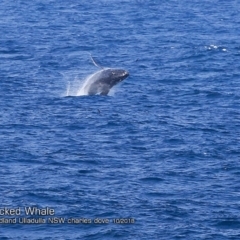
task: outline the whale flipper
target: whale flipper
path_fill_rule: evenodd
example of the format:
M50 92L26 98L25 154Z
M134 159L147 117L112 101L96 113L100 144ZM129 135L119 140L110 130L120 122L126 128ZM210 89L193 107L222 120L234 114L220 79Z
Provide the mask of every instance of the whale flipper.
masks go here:
M104 69L103 67L96 63L96 62L93 58L91 54L90 53L90 57L94 65L99 68Z

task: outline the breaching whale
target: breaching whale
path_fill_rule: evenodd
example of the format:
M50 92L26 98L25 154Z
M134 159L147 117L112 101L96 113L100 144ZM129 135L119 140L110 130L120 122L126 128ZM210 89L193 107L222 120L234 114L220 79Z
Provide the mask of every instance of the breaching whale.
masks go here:
M112 87L122 81L129 76L129 73L125 70L122 69L104 68L100 66L93 60L92 55L91 58L95 66L96 66L102 69L98 71L90 76L86 81L82 89L85 95L94 95L98 94L103 95L107 95Z

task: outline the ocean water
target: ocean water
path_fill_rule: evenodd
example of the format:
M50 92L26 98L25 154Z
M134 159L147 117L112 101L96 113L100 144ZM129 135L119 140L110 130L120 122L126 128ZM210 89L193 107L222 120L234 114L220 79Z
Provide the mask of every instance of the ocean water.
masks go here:
M240 42L239 38L240 20L240 2L236 0L189 1L185 0L154 1L130 0L69 1L57 0L10 1L4 0L0 3L0 204L0 239L157 239L240 239L240 91ZM112 90L108 96L77 96L86 77L98 70L91 62L89 54L93 55L102 66L127 69L131 75ZM27 216L24 209L30 207L40 209L54 209L54 214L35 213ZM62 217L65 223L51 223L49 219L55 218L56 222ZM40 223L23 223L24 219ZM18 223L5 223L10 218ZM7 209L12 209L12 215L8 215ZM83 224L83 218L89 222ZM17 215L17 208L22 213Z

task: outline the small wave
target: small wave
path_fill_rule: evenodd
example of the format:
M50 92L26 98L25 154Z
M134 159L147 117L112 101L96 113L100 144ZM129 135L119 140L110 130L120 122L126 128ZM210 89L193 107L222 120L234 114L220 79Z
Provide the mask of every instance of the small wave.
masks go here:
M219 46L212 44L208 46L205 46L205 49L210 50L216 50L225 52L228 50L224 47Z
M164 179L157 177L147 177L139 179L144 182L153 183L162 182Z

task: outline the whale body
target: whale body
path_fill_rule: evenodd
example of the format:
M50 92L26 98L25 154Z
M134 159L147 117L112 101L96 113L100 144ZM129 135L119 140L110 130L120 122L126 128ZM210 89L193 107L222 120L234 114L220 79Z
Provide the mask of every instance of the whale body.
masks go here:
M90 76L86 81L83 87L83 90L86 95L94 95L98 94L103 95L107 95L112 87L121 82L126 78L130 75L129 74L126 70L120 69L105 68L99 71L98 71Z

